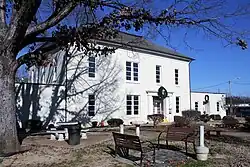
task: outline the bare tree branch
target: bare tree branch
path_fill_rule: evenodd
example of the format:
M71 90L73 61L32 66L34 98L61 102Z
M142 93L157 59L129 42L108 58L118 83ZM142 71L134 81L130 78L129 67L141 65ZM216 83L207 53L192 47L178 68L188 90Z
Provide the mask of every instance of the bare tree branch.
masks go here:
M0 8L1 12L0 10L0 16L2 24L6 26L7 25L6 22L6 0L1 0L0 3Z
M72 12L72 11L77 5L78 4L73 1L70 1L67 6L66 4L65 7L58 12L54 13L45 21L40 24L37 25L28 29L26 33L26 37L29 36L37 35L54 26L57 24Z

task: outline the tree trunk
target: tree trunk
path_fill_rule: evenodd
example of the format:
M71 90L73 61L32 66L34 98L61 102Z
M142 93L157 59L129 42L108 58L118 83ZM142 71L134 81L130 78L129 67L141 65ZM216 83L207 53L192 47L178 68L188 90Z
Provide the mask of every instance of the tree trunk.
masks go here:
M16 125L16 112L15 91L15 74L16 70L14 69L15 67L15 59L11 59L10 57L15 57L8 54L7 53L8 57L5 55L0 55L0 98L1 96L0 103L0 155L5 154L14 153L20 150L20 145L18 141Z

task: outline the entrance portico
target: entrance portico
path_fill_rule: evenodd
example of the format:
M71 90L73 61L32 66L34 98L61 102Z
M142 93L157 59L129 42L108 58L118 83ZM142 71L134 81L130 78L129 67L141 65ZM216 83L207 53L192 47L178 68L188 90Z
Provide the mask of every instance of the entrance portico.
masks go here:
M166 121L170 122L174 121L174 115L173 110L174 112L172 105L173 107L173 92L168 92L168 97L167 97L163 100L159 99L157 91L146 91L147 95L147 101L148 115L157 114L163 114L164 116L164 120L168 120Z

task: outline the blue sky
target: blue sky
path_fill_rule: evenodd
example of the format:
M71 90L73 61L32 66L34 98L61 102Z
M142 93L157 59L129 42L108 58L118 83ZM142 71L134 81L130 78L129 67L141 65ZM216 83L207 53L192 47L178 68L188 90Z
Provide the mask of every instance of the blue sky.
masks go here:
M232 93L235 95L250 96L250 49L244 50L236 46L232 46L224 47L219 39L213 38L205 38L201 33L197 34L194 30L190 29L186 40L187 45L184 41L183 41L186 30L178 29L171 32L171 38L168 44L166 42L163 38L159 36L152 41L160 45L169 47L169 44L179 52L195 59L197 59L191 63L191 86L193 90L201 91L226 92L227 94L229 85L228 85L227 81L234 80L232 87ZM248 17L237 21L236 29L246 28L246 27L250 29L250 23ZM229 1L229 5L227 6L229 10L237 5L234 3L241 4L248 3L248 0L240 0L236 1ZM160 0L159 3L155 3L153 4L152 8L157 9L159 4L162 6L164 6ZM198 88L203 88L211 86L213 87L203 89ZM191 47L193 48L188 48L187 43ZM238 76L241 79L235 80ZM168 30L164 30L163 33L164 33ZM220 84L219 86L212 86Z
M232 45L225 47L219 39L211 37L211 38L204 37L202 33L197 34L194 30L190 29L186 40L187 44L183 42L184 34L187 31L179 30L173 31L169 42L176 51L180 52L195 59L197 59L191 63L191 86L193 90L202 91L208 91L219 92L217 91L228 93L229 87L228 81L232 79L232 94L235 95L246 96L250 96L250 49L243 50L239 47ZM250 15L240 19L236 19L237 23L234 28L238 30L243 29L250 30L250 23L249 21ZM239 0L237 1L229 1L228 8L227 10L231 10L238 4L245 4L250 2L246 0ZM160 45L167 46L166 42L163 38L159 37L153 41ZM211 86L210 88L202 89L198 88L203 88ZM188 45L192 47L193 48L189 48Z

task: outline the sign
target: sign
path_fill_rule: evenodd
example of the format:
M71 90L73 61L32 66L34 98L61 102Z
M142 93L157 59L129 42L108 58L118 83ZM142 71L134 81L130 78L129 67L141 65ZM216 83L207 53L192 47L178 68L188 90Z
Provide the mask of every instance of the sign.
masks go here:
M162 86L158 89L158 96L161 100L165 99L168 95L168 93L166 89Z

